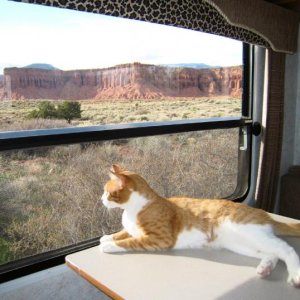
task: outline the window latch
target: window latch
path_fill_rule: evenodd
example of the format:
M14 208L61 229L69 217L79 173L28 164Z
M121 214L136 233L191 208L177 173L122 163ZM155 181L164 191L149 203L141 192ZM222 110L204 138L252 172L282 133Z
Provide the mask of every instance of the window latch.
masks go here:
M261 124L258 122L254 122L252 125L252 134L255 136L259 136L261 132L262 128Z

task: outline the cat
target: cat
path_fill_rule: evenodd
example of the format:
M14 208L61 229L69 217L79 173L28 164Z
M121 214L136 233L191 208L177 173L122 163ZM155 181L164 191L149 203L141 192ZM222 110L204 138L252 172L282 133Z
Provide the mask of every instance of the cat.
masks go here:
M279 259L283 260L287 266L288 272L288 283L295 287L300 287L300 260L294 249L284 241L275 235L281 235L300 236L300 223L292 224L281 223L273 220L269 214L262 210L228 200L221 200L197 199L182 197L165 198L158 195L139 174L122 169L118 164L111 167L110 179L105 185L103 194L101 198L103 205L108 208L123 208L122 223L124 229L112 235L104 235L100 240L100 251L108 253L135 250L189 249L199 249L203 247L224 248L240 254L261 259L257 269L258 276L268 277L276 265Z

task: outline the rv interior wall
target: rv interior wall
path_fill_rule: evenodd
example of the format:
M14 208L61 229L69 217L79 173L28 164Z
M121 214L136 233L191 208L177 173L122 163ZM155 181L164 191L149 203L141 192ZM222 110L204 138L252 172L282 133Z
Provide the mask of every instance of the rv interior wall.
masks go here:
M282 157L281 174L285 174L290 166L300 164L300 86L299 82L300 76L300 32L299 30L298 41L298 50L296 54L286 56L286 65L285 88L285 106L284 108L285 112L284 129L283 142Z
M296 53L291 55L287 53L286 60L285 80L284 119L284 123L283 142L281 164L281 176L287 173L290 167L296 165L300 165L300 81L300 27L299 25L298 40L298 49ZM279 198L280 188L278 190L277 202L279 202Z

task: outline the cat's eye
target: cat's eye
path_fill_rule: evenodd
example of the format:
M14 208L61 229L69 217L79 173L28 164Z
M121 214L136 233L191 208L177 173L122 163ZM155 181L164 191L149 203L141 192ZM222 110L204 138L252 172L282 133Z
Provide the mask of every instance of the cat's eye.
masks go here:
M112 192L111 194L110 192L108 198L111 200L118 200L119 198L119 196L117 192Z

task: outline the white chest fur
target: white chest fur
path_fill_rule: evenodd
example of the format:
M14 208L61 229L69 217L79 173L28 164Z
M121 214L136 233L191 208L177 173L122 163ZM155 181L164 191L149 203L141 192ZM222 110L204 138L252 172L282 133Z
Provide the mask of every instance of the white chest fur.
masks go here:
M136 222L137 220L136 216L131 215L124 211L122 217L122 224L123 226L126 230L131 236L136 237L140 236L142 233L141 229L137 226Z
M131 236L136 237L140 236L142 234L142 230L137 225L137 217L139 213L144 207L148 202L148 200L143 196L136 192L132 192L132 193L128 202L124 207L124 211L122 217L122 225Z

